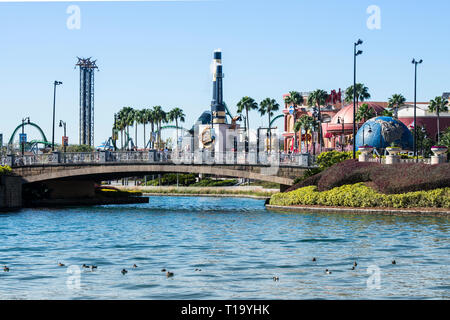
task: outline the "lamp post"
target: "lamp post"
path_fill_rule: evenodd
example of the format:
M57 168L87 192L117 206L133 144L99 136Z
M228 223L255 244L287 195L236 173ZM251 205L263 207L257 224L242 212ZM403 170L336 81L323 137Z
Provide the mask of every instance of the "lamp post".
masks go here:
M116 153L117 149L116 145L117 141L116 138L117 138L116 134L117 126L117 113L115 113L114 116L114 125L112 137L113 142L114 146L114 150ZM145 147L145 149L147 145L146 145L144 140Z
M64 136L63 143L64 153L66 153L66 144L64 139L66 138L66 122L65 122L61 120L60 119L59 125L60 129L62 126L64 129Z
M345 125L344 121L345 121L343 117L341 122L341 117L338 117L337 123L340 124L342 121L342 127L341 144L341 150L343 153L344 149L344 123Z
M421 149L422 157L424 157L424 141L427 137L426 132L426 130L424 126L422 126L421 129L422 134L421 143Z
M24 133L24 125L27 120L28 125L30 122L30 117L27 117L22 119L22 137L20 142L21 144L21 151L22 157L24 156L24 152L25 142L23 139Z
M353 159L357 158L356 157L356 147L355 143L356 127L355 119L356 115L356 58L357 56L362 54L364 52L360 50L357 50L357 46L362 44L364 42L360 39L355 43L354 44L354 75L353 96Z
M54 147L55 145L54 141L55 135L55 111L56 93L56 86L62 84L62 82L58 81L54 81L54 91L53 108L53 114L52 131L52 151L54 151Z
M416 117L416 106L417 100L416 102L417 86L417 65L422 63L424 61L421 59L418 61L417 62L414 58L412 61L412 64L414 64L415 70L414 92L414 149L414 154L416 158L416 162L418 162L417 143L417 133L416 126L417 128Z

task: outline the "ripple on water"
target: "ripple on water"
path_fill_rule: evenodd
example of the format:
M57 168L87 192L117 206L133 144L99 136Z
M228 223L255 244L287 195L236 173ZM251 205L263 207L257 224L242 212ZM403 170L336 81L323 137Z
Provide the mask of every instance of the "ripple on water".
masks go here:
M450 261L449 218L369 216L363 217L342 214L284 213L266 211L263 200L230 198L176 197L152 197L150 204L56 209L23 210L14 214L0 215L0 240L7 239L7 245L0 246L0 266L7 265L11 267L10 273L0 272L0 299L299 299L403 299L407 298L440 299L450 297L448 282ZM80 270L81 290L67 290L68 269L56 266L59 260L68 266L97 265L97 271ZM380 267L382 284L381 290L367 290L368 266ZM167 278L162 268L175 272L175 277ZM119 272L125 267L130 272L124 276ZM354 260L358 262L357 269L351 270ZM324 274L326 267L332 271L331 275ZM397 260L397 265L391 265L392 258ZM138 264L138 269L131 269L134 263ZM280 281L273 281L274 276L280 277Z

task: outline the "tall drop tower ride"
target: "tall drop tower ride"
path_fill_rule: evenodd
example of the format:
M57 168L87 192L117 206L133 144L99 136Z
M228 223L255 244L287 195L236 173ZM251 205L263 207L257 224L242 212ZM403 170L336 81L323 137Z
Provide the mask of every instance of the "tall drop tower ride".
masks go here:
M96 64L96 60L91 60L91 58L81 58L77 57L78 61L75 67L79 67L80 73L80 116L79 139L80 144L92 146L94 145L94 71L98 68Z

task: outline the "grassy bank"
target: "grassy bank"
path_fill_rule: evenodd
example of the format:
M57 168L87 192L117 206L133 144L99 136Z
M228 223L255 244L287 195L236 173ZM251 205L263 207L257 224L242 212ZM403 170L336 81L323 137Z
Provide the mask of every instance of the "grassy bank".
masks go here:
M362 183L356 183L333 188L334 189L323 191L319 191L317 186L310 186L299 188L293 191L273 195L270 201L270 205L283 206L308 205L316 205L342 207L353 207L368 208L372 207L395 208L450 208L450 187L426 191L419 191L396 194L385 194L378 192Z
M248 196L266 198L270 197L279 191L272 189L266 189L255 187L230 187L226 188L214 187L147 187L115 187L124 191L129 191L142 192L145 196L145 194L180 195L221 195L244 196Z

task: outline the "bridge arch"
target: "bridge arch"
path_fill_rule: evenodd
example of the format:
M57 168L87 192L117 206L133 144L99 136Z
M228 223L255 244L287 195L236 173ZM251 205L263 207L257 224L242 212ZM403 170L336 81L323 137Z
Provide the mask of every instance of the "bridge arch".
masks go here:
M201 174L218 175L227 177L242 178L278 183L281 185L294 185L294 179L289 177L275 174L265 174L261 167L257 167L238 165L183 165L161 164L101 164L97 165L71 165L40 167L41 168L31 167L14 168L14 173L23 177L23 183L29 183L42 182L56 180L94 180L98 181L107 180L113 180L126 177L141 176L163 173L186 173Z

